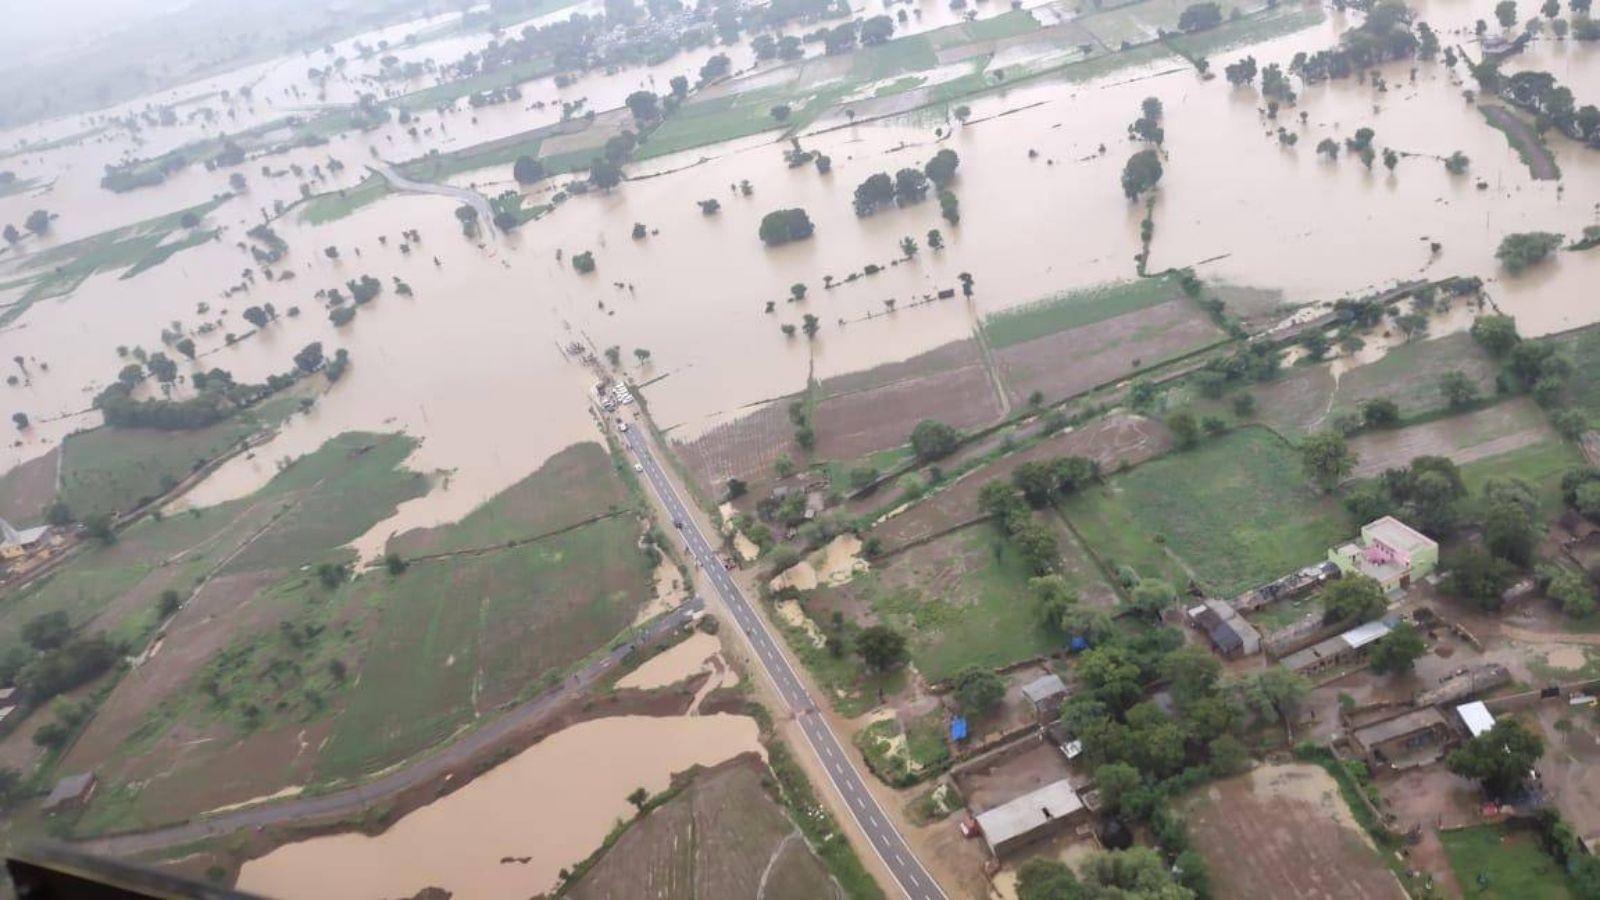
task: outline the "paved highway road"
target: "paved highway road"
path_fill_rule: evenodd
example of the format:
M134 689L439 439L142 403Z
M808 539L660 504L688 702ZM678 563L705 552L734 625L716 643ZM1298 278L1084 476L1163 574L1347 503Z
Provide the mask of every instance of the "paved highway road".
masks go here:
M807 740L847 808L905 894L914 900L942 900L944 893L915 856L877 802L809 694L767 626L725 570L636 427L624 434L647 479L674 520L681 523L681 533L692 555L750 641L761 664L796 717Z
M485 197L476 191L447 184L418 182L403 176L386 161L378 160L367 167L388 180L395 189L407 192L433 194L452 198L472 207L478 212L479 226L486 234L493 234L495 230L493 222L494 215L491 205Z

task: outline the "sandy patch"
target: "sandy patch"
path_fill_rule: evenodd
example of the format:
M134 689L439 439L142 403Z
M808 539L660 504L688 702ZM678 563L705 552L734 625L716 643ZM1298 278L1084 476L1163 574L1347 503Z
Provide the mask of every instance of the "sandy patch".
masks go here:
M807 616L800 604L793 600L781 600L774 603L775 611L779 618L792 627L802 630L817 648L825 647L826 640L821 630L811 618Z
M1581 647L1567 645L1550 647L1545 652L1545 658L1548 665L1555 668L1567 670L1575 670L1583 668L1587 663L1587 655Z
M696 632L691 637L649 660L617 681L617 688L646 690L672 685L696 675L705 669L708 661L720 651L720 644L714 636L701 632Z
M734 549L741 561L746 563L755 561L760 556L760 548L741 531L735 531L733 535L733 543Z
M770 581L770 587L775 591L790 587L802 591L812 590L823 584L835 586L847 583L858 573L867 571L868 565L860 556L862 541L852 533L839 536L795 565L776 576Z
M688 587L683 582L678 568L664 557L652 574L654 597L639 610L633 624L638 625L675 608L687 599L689 595Z

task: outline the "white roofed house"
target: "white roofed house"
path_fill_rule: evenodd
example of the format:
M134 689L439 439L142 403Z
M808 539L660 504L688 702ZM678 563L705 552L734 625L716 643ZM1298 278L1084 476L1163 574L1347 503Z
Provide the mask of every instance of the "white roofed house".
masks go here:
M976 821L992 854L998 859L1021 847L1046 837L1086 817L1089 811L1068 780L1059 780L976 815Z
M50 526L40 526L19 530L6 520L0 517L0 559L13 560L29 555L44 546L50 534Z

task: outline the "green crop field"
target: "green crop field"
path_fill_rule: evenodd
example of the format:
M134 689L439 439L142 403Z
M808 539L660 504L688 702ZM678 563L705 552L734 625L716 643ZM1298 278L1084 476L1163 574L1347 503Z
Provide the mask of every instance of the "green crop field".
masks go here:
M1182 295L1174 279L1167 276L1105 285L1064 294L994 313L985 318L984 330L992 347L999 348L1058 332L1095 323L1172 300Z
M1462 478L1472 495L1478 497L1487 481L1518 479L1526 482L1536 489L1543 514L1552 518L1560 513L1563 506L1560 485L1562 475L1585 464L1584 458L1574 445L1566 441L1550 440L1468 463L1461 467Z
M1467 896L1511 900L1565 900L1574 896L1567 876L1554 860L1542 851L1534 835L1527 832L1514 832L1497 826L1486 825L1443 831L1440 836L1456 878Z
M1325 557L1328 548L1351 535L1349 518L1336 501L1317 492L1304 478L1297 453L1265 429L1247 428L1205 442L1195 449L1168 455L1109 479L1107 483L1068 499L1061 508L1085 540L1103 558L1134 569L1143 577L1169 578L1181 589L1190 571L1205 590L1227 597Z
M351 777L391 764L428 747L497 706L536 693L566 669L623 632L650 593L648 562L635 546L637 527L630 519L608 519L536 544L458 559L414 564L399 578L375 578L364 601L379 609L380 622L353 689L318 766L322 777Z
M1586 415L1591 428L1600 427L1600 326L1589 326L1550 339L1571 364L1571 372L1567 381L1566 398L1571 406Z
M60 498L77 518L129 511L148 499L159 495L193 471L196 466L221 454L263 428L275 426L295 410L298 401L290 397L275 397L217 424L199 429L180 431L103 427L73 434L64 441Z

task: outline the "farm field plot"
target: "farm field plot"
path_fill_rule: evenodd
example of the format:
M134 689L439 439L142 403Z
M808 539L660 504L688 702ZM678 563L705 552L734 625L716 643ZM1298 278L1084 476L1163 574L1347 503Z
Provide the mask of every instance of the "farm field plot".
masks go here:
M1520 479L1536 488L1543 514L1552 518L1560 514L1564 506L1559 482L1567 472L1585 465L1585 459L1573 444L1557 439L1529 445L1499 455L1470 462L1461 467L1462 480L1473 495L1480 495L1485 483L1491 480Z
M1485 825L1440 832L1440 837L1458 882L1475 897L1527 900L1564 900L1575 896L1565 874L1558 864L1539 847L1536 836L1527 832L1516 832L1499 826Z
M1350 446L1358 458L1352 477L1370 477L1387 469L1405 466L1414 458L1422 455L1445 456L1460 464L1486 459L1528 447L1559 440L1543 411L1527 397L1518 397L1480 410L1397 429L1366 432L1351 439Z
M933 418L962 430L989 424L1001 417L1000 403L973 341L962 341L903 362L823 382L812 419L817 436L816 455L830 459L849 460L906 444L913 427L922 419Z
M912 662L929 681L946 680L968 666L998 667L1055 649L1060 640L1043 629L1027 591L1032 573L994 527L978 523L896 555L843 586L822 588L805 601L812 618L824 621L836 610L857 621L881 621L907 634ZM1064 574L1084 593L1108 591L1091 564L1072 545L1062 544Z
M1304 479L1296 453L1264 428L1245 428L1205 443L1193 450L1156 459L1065 500L1060 508L1091 548L1109 564L1131 567L1143 577L1167 578L1180 587L1192 577L1207 591L1228 597L1324 557L1328 548L1349 535L1347 515L1335 501L1319 493Z
M73 564L40 590L40 601L19 605L10 629L43 608L63 608L80 620L138 637L155 628L155 597L165 586L202 585L164 626L162 647L122 679L64 763L98 773L104 785L79 826L87 832L163 823L287 788L362 775L420 752L509 703L534 693L629 626L650 595L650 563L637 546L639 527L631 515L606 518L537 542L412 564L400 574L373 570L358 578L328 582L314 569L319 560L348 560L346 544L427 488L425 477L399 468L416 444L408 437L345 434L284 470L256 495L209 510L139 523L117 544ZM570 503L588 507L626 496L604 450L587 443L568 449L531 480L512 487L460 524L424 532L433 547L471 546L504 528L538 527L528 510L554 515ZM103 610L79 608L87 587ZM170 779L184 787L145 790ZM138 554L113 568L116 554Z
M1216 895L1247 900L1318 900L1332 896L1352 900L1403 900L1407 893L1360 829L1332 778L1317 766L1298 764L1260 767L1248 774L1201 787L1187 802L1191 841L1206 859Z
M967 474L955 483L882 523L873 532L891 549L972 520L979 515L978 496L984 484L992 480L1009 478L1015 468L1026 461L1076 455L1096 459L1104 472L1110 473L1125 465L1135 465L1166 451L1171 445L1171 435L1161 423L1132 414L1117 413L1060 433Z
M15 526L24 527L39 523L44 517L45 510L56 497L56 480L61 450L58 446L39 457L16 466L0 477L0 515Z
M1493 396L1497 367L1494 361L1480 350L1467 333L1457 333L1434 339L1416 341L1394 348L1376 362L1351 368L1334 377L1332 363L1298 366L1268 384L1255 389L1261 420L1292 440L1328 425L1336 414L1356 412L1362 401L1378 398L1392 399L1399 405L1403 416L1411 417L1443 409L1448 404L1438 385L1447 371L1461 371L1477 386L1480 396Z
M1001 375L1014 402L1022 402L1037 389L1048 401L1074 395L1222 339L1225 335L1168 279L1155 279L1080 292L989 317L985 326Z
M297 410L297 399L282 395L206 428L181 431L103 427L73 434L63 442L60 498L77 517L126 512L171 488L201 464L234 447L263 428L276 425Z
M649 562L635 546L639 528L631 519L614 517L540 542L477 556L418 563L396 580L377 579L362 602L382 612L346 707L338 717L318 769L321 778L348 777L374 770L424 749L499 706L543 690L563 671L628 627L650 594Z
M745 757L694 775L689 787L630 826L600 858L596 865L565 893L578 900L647 896L661 900L691 900L703 897L761 897L798 900L839 897L841 891L765 787L761 763Z
M729 477L752 482L772 477L774 464L782 456L798 461L803 455L794 437L794 426L787 413L788 398L762 405L753 410L718 424L697 437L687 440L671 437L673 449L703 489L713 496L720 496Z
M1566 393L1569 402L1588 416L1591 429L1600 425L1600 326L1590 326L1549 338L1571 364Z
M629 499L621 481L615 475L613 460L599 443L587 442L569 447L547 460L538 470L495 497L455 524L409 531L391 538L388 550L407 557L497 546L576 524L589 517L621 509Z

